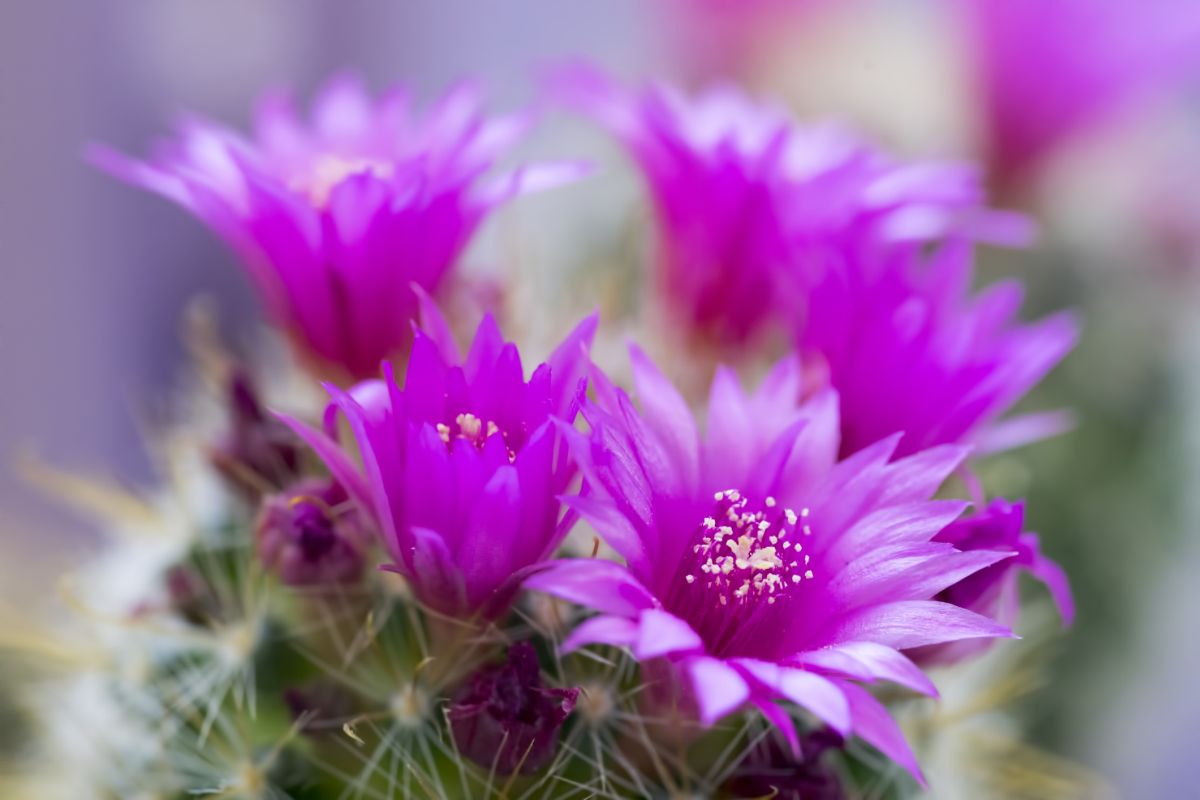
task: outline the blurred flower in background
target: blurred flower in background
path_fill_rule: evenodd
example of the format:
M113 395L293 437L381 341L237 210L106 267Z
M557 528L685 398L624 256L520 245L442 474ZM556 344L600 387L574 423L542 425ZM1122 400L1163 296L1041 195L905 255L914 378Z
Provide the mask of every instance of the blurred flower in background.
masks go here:
M1018 245L1029 237L1028 225L1020 216L987 209L976 170L965 164L896 162L849 130L833 124L798 125L779 105L757 101L730 84L715 84L691 97L666 84L626 91L601 73L581 67L558 76L559 95L596 121L620 142L641 170L654 206L657 227L654 283L677 324L720 345L743 348L773 328L789 328L814 313L807 300L819 276L874 249L888 252L955 237Z
M259 103L253 142L202 119L183 122L177 141L164 144L150 162L133 161L105 147L93 147L90 159L118 177L162 195L188 209L222 236L238 255L258 291L269 319L292 338L304 359L312 361L317 370L357 380L375 376L381 359L405 353L418 305L412 285L437 293L481 220L498 205L526 191L548 187L580 175L580 167L524 167L509 175L482 179L489 166L524 135L533 121L528 113L488 119L483 116L478 88L464 83L451 90L426 114L416 112L406 89L394 88L375 103L357 78L344 75L324 87L314 102L310 127L300 123L289 99L271 95Z
M1141 3L1124 0L1005 0L972 0L964 3L947 3L952 12L964 14L965 31L981 102L984 154L997 185L1009 185L1024 178L1038 163L1075 136L1086 136L1089 128L1105 125L1135 107L1154 102L1193 77L1200 66L1200 9L1186 0L1150 0Z

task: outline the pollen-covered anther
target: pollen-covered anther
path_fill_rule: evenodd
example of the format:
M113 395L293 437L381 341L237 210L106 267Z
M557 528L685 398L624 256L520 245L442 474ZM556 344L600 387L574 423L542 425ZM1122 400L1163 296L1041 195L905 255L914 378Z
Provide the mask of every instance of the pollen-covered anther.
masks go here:
M482 421L477 417L469 413L462 413L457 416L455 420L459 427L462 436L472 440L477 439L482 428Z
M486 421L469 412L464 412L457 415L454 420L453 427L445 423L438 423L435 427L440 439L448 446L456 439L464 440L477 447L482 447L489 437L501 432L498 426L494 421ZM510 461L516 456L510 451Z
M684 584L691 586L697 582L696 566L703 577L700 582L706 591L715 594L720 605L728 605L730 600L739 605L755 602L754 598L762 596L768 604L774 604L788 589L814 577L806 555L802 567L799 560L802 544L791 541L799 532L799 522L809 514L806 508L799 514L790 508L774 509L775 503L764 503L754 511L749 499L735 489L714 493L717 503L714 515L704 517L698 528L691 551L695 560L683 577ZM795 559L784 559L784 553L795 554ZM718 525L715 520L723 518L728 524Z

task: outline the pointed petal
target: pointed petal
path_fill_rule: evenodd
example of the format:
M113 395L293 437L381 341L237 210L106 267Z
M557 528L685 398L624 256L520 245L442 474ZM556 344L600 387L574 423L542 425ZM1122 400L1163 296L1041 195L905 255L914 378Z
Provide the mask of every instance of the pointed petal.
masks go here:
M673 464L686 485L692 485L696 479L696 470L698 459L698 436L693 415L682 397L675 388L640 349L631 346L630 353L635 385L639 403L649 428L657 433Z
M376 514L373 497L367 482L357 466L336 442L317 429L313 428L291 416L280 412L273 412L275 417L285 424L313 449L329 469L334 478L340 483L359 506L372 515Z
M652 608L642 611L638 623L639 630L633 651L635 656L642 662L662 655L703 651L703 643L698 634L684 621L666 611Z
M525 580L525 588L548 593L568 601L606 613L633 618L644 610L658 605L654 597L625 567L610 561L597 559L564 559L551 562L546 569Z
M591 644L603 644L621 647L632 646L638 635L638 625L635 621L622 617L602 615L586 620L577 626L559 647L559 652L564 655Z
M842 600L846 607L854 607L891 600L924 600L932 598L940 591L985 568L1013 556L1013 551L974 550L960 553L945 543L926 543L915 545L905 543L898 545L882 545L848 565L835 576L829 585L829 592Z
M527 165L506 176L498 178L476 190L473 194L473 201L483 208L489 208L505 202L520 195L547 190L574 182L595 172L595 166L588 162L578 161L561 161Z
M404 554L411 567L403 572L409 580L417 597L425 604L443 613L457 616L468 612L465 588L462 576L455 566L453 558L442 537L437 532L424 528L415 526L410 529L412 544L410 552Z
M844 735L849 734L851 722L849 708L839 686L829 679L815 673L800 669L785 667L775 663L751 659L738 659L734 664L778 696L785 698L803 707Z
M522 533L520 503L521 498L518 472L513 466L504 466L497 470L488 481L477 499L456 553L456 562L463 575L470 601L476 603L502 583L515 566L512 561L516 536ZM533 533L525 530L526 536Z
M709 727L727 714L737 709L750 698L750 688L739 671L722 660L706 656L700 656L684 661L684 668L689 678L698 709L700 721Z
M795 724L787 711L774 702L757 697L752 700L755 706L761 711L766 719L783 734L792 755L798 759L801 755L801 746Z
M880 499L881 504L895 504L925 500L932 497L949 476L963 461L969 452L969 448L955 445L945 445L930 448L898 460L888 467L887 485Z
M446 365L457 365L463 361L450 326L433 299L423 287L414 282L409 286L417 298L419 310L420 327L435 345Z
M841 682L840 687L848 702L852 719L854 732L863 739L877 748L886 756L907 770L923 788L927 786L926 780L914 755L899 727L880 703L864 689L848 682Z
M568 411L581 381L585 381L591 364L589 354L599 322L598 312L585 318L562 342L545 362L551 367L551 374L553 395L552 406L554 413L570 421L575 416Z
M952 500L913 502L879 509L863 516L835 542L828 548L829 557L835 561L851 562L862 553L870 554L874 550L891 546L912 545L927 543L944 528L960 516L969 504L964 501Z
M793 491L806 494L829 474L837 460L840 443L840 421L839 400L837 392L831 388L822 390L804 403L801 414L806 423L793 444L779 480L781 486L793 487Z
M826 630L819 638L832 645L848 641L873 641L899 650L965 639L996 637L1015 638L1009 629L978 614L947 603L928 601L900 601L866 608L851 614Z
M759 430L756 423L762 422L752 415L747 398L734 371L722 365L718 366L711 384L708 406L707 432L703 443L704 475L718 486L727 486L749 474Z
M1077 421L1074 413L1064 410L1027 414L1011 418L990 426L975 437L975 452L981 456L1015 449L1039 441L1069 432L1076 427Z
M1044 584L1049 591L1058 609L1064 625L1072 625L1075 615L1075 605L1072 591L1067 576L1061 566L1044 555L1037 549L1035 553L1032 565L1029 569L1030 573Z
M464 371L468 376L473 377L480 374L481 370L489 370L498 358L505 344L503 337L495 320L491 314L486 314L478 326L464 365Z
M803 653L796 657L796 662L844 677L866 682L886 680L911 689L922 694L935 697L939 694L933 683L907 656L889 647L873 642L846 642L819 650Z

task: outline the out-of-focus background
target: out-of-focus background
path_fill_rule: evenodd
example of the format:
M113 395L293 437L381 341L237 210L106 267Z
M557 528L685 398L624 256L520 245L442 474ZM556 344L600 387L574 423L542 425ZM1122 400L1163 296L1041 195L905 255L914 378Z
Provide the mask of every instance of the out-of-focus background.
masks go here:
M193 110L239 126L263 89L289 85L302 96L337 69L360 71L377 89L401 80L429 97L459 77L480 76L499 109L537 100L545 68L567 60L591 60L629 78L663 78L690 85L717 79L737 81L790 103L802 118L833 116L854 121L904 155L979 157L988 167L997 203L1027 211L1042 226L1032 251L984 254L984 280L1015 274L1030 284L1030 315L1064 307L1078 308L1085 331L1078 349L1030 400L1030 407L1069 407L1079 414L1075 432L988 464L989 479L1012 495L1027 495L1033 525L1073 579L1080 610L1075 628L1041 649L1046 683L1015 706L1035 745L1095 771L1127 797L1200 797L1195 767L1200 719L1200 629L1194 617L1200 591L1200 285L1200 69L1187 56L1200 52L1200 9L1188 0L1012 0L850 0L661 0L509 0L409 0L403 3L306 0L103 1L0 4L0 270L0 373L3 377L0 453L9 460L29 451L55 465L97 471L135 485L154 482L139 426L161 412L185 367L179 331L183 309L198 293L213 296L225 336L234 343L253 340L260 324L256 305L233 259L204 227L155 197L118 184L84 164L81 149L93 139L139 153L182 111ZM579 123L552 115L531 146L551 155L594 157L601 174L548 200L534 198L504 220L489 258L518 260L550 281L584 280L590 265L627 256L639 195L637 181L611 145ZM96 532L5 470L0 475L0 596L21 605L47 596L54 576L100 545Z

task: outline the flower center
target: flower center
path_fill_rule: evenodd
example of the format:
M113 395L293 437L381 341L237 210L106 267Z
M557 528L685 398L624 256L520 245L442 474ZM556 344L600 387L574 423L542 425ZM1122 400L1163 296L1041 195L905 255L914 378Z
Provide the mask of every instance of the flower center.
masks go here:
M499 432L498 426L493 421L485 421L470 413L460 413L455 418L453 426L442 423L436 425L437 432L444 443L448 445L455 439L465 440L477 447L482 447L487 438Z
M507 431L502 431L494 421L486 421L470 413L459 413L451 423L437 423L436 429L441 440L450 448L458 441L465 441L480 451L485 447L489 439L495 435L500 434L507 452L509 463L515 461L516 454L509 442L509 437Z
M331 154L326 154L317 158L313 164L309 173L292 181L290 187L307 195L316 207L326 207L333 188L349 176L364 173L368 173L380 179L390 178L394 172L393 165L384 161L362 157L354 157L350 158Z
M807 507L799 512L781 506L770 496L757 508L735 488L715 493L713 514L704 518L696 530L690 550L685 553L669 594L668 608L691 623L714 653L729 652L750 637L756 636L764 619L773 615L778 603L786 606L804 583L814 578L809 555L804 552L804 539L810 535Z

